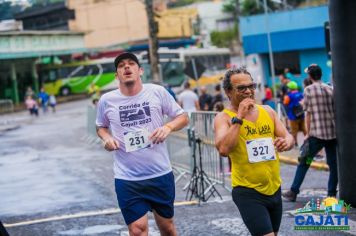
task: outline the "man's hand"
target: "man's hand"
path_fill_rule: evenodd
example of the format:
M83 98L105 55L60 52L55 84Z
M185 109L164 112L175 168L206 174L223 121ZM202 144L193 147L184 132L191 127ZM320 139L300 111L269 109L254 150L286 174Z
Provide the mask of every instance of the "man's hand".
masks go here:
M155 129L149 137L153 144L158 144L164 142L164 141L167 137L172 131L172 129L166 125L163 126Z
M280 137L276 137L278 138L275 138L274 142L274 146L275 146L277 151L280 152L287 151L291 149L291 147L293 144L288 143L288 140L284 138Z
M112 138L107 138L107 139L103 141L103 145L105 149L105 150L109 151L113 151L119 149L119 145L120 146L118 141L111 137Z
M238 118L241 119L245 118L245 117L251 109L253 109L255 104L255 100L250 98L245 98L239 105L237 115Z

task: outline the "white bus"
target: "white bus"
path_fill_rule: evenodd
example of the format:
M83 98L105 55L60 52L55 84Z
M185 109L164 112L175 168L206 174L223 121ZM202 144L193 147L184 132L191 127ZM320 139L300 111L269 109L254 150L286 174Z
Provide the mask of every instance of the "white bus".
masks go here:
M190 48L172 49L160 48L158 52L159 56L160 68L161 75L163 79L163 83L168 84L174 87L176 86L180 86L184 81L190 78L184 74L184 70L186 65L190 60L194 58L196 63L197 62L205 66L206 70L203 74L201 78L214 78L221 75L226 69L230 63L230 50L226 48L213 48L209 49L195 48ZM146 51L140 54L139 56L141 64L145 72L142 78L144 83L150 81L150 66L148 63L148 55Z

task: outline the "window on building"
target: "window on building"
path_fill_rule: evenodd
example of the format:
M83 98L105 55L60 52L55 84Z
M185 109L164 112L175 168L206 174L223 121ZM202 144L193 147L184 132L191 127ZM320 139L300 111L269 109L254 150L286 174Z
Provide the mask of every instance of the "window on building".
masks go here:
M234 21L231 17L231 19L221 19L216 21L216 30L219 31L226 31L234 28Z
M274 63L275 75L280 75L284 73L284 68L289 68L289 69L292 74L301 74L299 53L296 51L291 52L273 53Z

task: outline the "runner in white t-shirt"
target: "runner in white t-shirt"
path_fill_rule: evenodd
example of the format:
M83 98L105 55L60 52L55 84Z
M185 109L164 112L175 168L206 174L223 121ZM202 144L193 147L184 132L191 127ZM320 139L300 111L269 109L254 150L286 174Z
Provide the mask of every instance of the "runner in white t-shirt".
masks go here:
M186 114L164 87L152 84L142 84L141 76L143 71L136 56L131 53L122 53L115 59L116 77L119 82L119 88L104 95L99 99L96 123L98 136L103 140L103 144L106 150L114 152L114 164L115 186L120 208L131 235L148 235L148 224L147 211L153 211L158 227L163 235L177 235L173 221L174 209L173 205L175 196L174 179L165 140L170 133L180 129L188 124L188 118ZM172 120L164 125L164 115L169 116Z

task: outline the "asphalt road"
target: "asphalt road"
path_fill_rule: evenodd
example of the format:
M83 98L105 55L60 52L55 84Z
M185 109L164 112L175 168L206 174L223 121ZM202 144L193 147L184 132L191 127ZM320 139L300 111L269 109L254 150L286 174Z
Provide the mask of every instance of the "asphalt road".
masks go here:
M26 236L73 235L129 235L117 205L113 179L111 154L106 152L98 145L94 143L88 143L86 139L86 109L90 102L85 100L58 105L57 113L40 114L38 118L31 118L27 112L22 112L0 116L0 219L5 225L11 236L22 235ZM179 235L249 235L234 204L228 191L218 187L219 193L223 195L223 200L210 198L208 202L198 205L195 201L189 202L185 201L186 192L181 189L189 179L189 175L178 182L176 189L176 211L175 220ZM329 231L295 231L293 211L301 207L312 197L322 197L326 195L326 188L328 172L310 169L302 186L302 191L296 203L284 202L284 210L280 235L356 235L356 215L353 209L349 215L350 231L335 232ZM292 165L281 164L281 173L283 181L282 190L287 190L291 183L296 167ZM160 235L150 214L150 235Z

